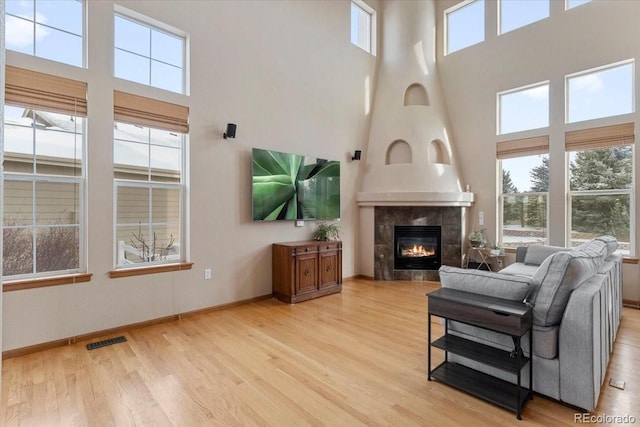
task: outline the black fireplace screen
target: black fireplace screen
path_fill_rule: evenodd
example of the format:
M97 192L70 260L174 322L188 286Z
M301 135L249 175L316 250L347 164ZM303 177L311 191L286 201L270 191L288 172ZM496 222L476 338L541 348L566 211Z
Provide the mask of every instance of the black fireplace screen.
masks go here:
M399 270L437 270L441 264L441 226L394 226L394 269Z

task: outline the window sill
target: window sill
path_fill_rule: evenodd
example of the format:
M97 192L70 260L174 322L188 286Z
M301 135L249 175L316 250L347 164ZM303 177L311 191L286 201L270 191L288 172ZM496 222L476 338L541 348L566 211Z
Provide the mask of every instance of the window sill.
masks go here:
M72 274L60 276L49 277L30 279L10 281L5 281L3 284L3 292L7 292L45 287L79 283L91 281L92 273L80 273L78 274Z
M189 270L193 267L193 262L180 262L182 263L166 264L156 266L127 268L109 271L109 278L118 278L142 275L176 271Z

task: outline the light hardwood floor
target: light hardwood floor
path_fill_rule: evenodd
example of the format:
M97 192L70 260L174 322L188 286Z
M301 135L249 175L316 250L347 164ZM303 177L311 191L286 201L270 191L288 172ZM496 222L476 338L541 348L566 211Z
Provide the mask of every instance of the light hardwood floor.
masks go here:
M343 292L292 306L270 299L126 332L127 342L88 351L84 342L3 361L2 402L2 425L7 426L284 426L451 426L574 425L575 410L539 396L528 403L519 423L513 413L426 378L427 324L425 293L438 287L434 282L375 282L368 280L346 281ZM596 413L611 416L633 415L640 424L640 311L626 308ZM627 382L624 391L607 386L610 376ZM434 334L441 334L441 323L434 317Z

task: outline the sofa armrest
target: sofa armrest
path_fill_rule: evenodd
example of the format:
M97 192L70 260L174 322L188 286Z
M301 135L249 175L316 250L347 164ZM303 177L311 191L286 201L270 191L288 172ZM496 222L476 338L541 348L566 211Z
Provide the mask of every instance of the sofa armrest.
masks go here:
M526 277L507 275L489 271L470 269L465 269L448 266L442 266L439 270L440 281L443 288L449 288L515 301L523 301L531 289L531 279Z
M524 246L522 246L516 248L516 255L515 262L525 263L524 262L528 247Z
M567 304L559 330L560 400L589 411L593 411L597 403L603 378L602 370L601 333L601 293L602 275L596 275L573 291Z

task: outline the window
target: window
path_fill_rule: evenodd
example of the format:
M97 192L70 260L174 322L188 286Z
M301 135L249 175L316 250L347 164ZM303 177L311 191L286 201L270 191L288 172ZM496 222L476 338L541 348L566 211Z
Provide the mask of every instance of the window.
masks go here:
M159 101L115 91L114 100L116 121L114 125L114 176L116 267L122 267L181 262L184 256L184 245L185 150L188 109ZM156 126L145 126L151 122ZM169 122L183 122L179 125Z
M566 9L570 9L576 7L590 2L592 0L567 0L566 3Z
M499 15L500 35L513 30L541 20L549 17L549 0L501 0L499 3Z
M634 251L630 244L634 222L633 207L635 203L633 199L633 159L634 123L569 132L566 133L565 143L569 165L569 226L569 241L571 246L576 246L591 238L607 234L616 237L619 243L618 253L633 255Z
M498 94L498 134L502 134L533 129L549 127L549 82L542 83L499 93Z
M19 279L79 272L85 265L83 253L84 229L84 164L86 97L86 84L79 82L6 65L4 120L4 147L3 278L8 279Z
M500 216L499 239L503 247L513 248L535 244L547 244L548 240L547 220L548 206L549 174L548 137L544 136L504 142L499 143L497 149L498 164L502 179L499 183L500 205Z
M634 64L631 60L597 69L566 76L566 90L567 102L566 121L570 123L593 119L630 113L634 112Z
M61 0L53 1L31 0L7 0L5 4L6 21L5 34L5 40L6 48L15 51L80 67L84 65L83 47L84 9L84 2L77 0Z
M445 11L445 29L446 35L445 40L446 44L445 49L445 55L484 41L485 35L485 27L484 23L485 7L484 0L474 0L472 1L466 1Z
M185 38L150 25L142 23L131 18L116 13L115 18L115 77L179 93L185 93Z
M374 10L362 1L351 1L351 43L374 55L376 54L376 14Z

